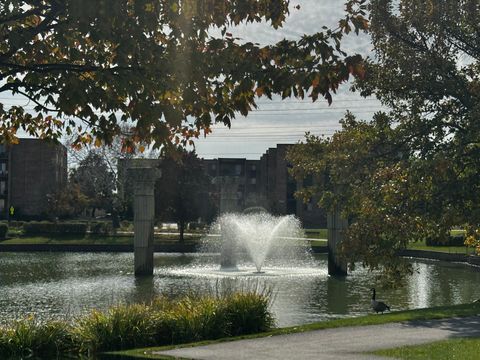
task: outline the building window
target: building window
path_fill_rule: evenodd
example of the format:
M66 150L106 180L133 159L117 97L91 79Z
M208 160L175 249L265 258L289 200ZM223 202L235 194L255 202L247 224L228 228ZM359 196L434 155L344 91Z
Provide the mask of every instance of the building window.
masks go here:
M251 165L251 169L252 171L256 171L256 165Z
M4 199L0 199L0 212L4 212L5 210L5 201Z
M4 181L0 181L0 195L4 195L6 192L6 182Z
M251 178L250 181L251 184L254 185L256 184L256 178Z
M0 175L4 175L7 174L7 165L4 161L3 163L0 163Z
M235 175L241 175L242 169L242 165L240 164L236 164L235 167Z

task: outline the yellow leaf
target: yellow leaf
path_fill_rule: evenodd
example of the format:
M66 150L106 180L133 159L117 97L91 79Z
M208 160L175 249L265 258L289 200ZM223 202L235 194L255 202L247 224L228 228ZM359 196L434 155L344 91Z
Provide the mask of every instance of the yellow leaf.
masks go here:
M153 12L154 10L154 5L151 3L147 3L145 6L145 11L148 12Z

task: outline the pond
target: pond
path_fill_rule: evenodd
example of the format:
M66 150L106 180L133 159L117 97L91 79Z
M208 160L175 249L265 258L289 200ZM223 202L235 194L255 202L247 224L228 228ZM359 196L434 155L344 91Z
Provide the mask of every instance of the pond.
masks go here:
M133 265L133 253L0 253L0 322L21 318L33 313L40 318L70 318L92 308L105 309L110 306L121 303L144 302L159 294L180 295L193 291L202 292L219 286L219 282L228 279L239 287L254 283L272 287L275 297L272 307L278 326L289 326L342 317L363 315L371 312L369 305L371 295L370 288L375 285L375 275L360 269L343 279L330 278L326 273L327 259L325 255L315 256L314 263L306 267L269 268L267 263L263 274L255 274L249 270L233 274L218 271L218 259L215 255L155 253L155 272L153 278L135 279L132 273ZM480 297L480 269L462 264L428 261L412 260L416 273L408 279L406 286L393 290L377 289L377 296L391 305L392 311L471 302Z

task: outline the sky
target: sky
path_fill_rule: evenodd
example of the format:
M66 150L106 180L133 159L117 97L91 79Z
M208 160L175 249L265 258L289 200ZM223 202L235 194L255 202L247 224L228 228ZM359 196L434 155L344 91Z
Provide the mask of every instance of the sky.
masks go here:
M365 99L349 90L351 84L344 84L334 98L330 107L322 97L314 103L310 99L300 100L295 98L283 100L278 96L270 100L263 98L258 101L258 109L253 111L246 117L239 115L233 121L230 129L221 124L215 125L212 134L205 138L197 139L195 147L198 155L203 158L234 157L238 158L257 159L270 147L274 147L278 144L293 144L304 138L305 133L328 136L340 129L339 121L348 109L360 118L367 120L371 118L373 113L382 109L380 103L374 98ZM304 34L312 34L322 30L323 25L333 28L338 26L338 20L344 16L344 0L292 0L290 14L283 27L276 30L267 24L251 24L239 26L229 30L234 37L238 37L245 41L257 42L262 45L273 44L285 38L292 40L298 39ZM371 46L367 35L350 35L343 42L344 47L350 54L357 53L367 56L371 54ZM26 105L26 109L33 108L32 104L20 96L13 97L1 93L0 101L7 105Z
M196 140L196 150L200 157L208 158L227 157L235 157L253 159L258 159L269 147L273 147L277 144L288 144L295 143L304 138L305 133L309 132L316 135L331 135L340 128L339 121L348 109L362 119L368 120L372 117L373 113L382 109L380 103L374 98L363 98L349 90L352 84L343 84L330 107L322 97L314 103L308 98L304 101L295 98L283 100L279 97L275 98L271 101L263 98L258 101L259 108L251 112L247 117L239 116L231 122L233 126L229 129L222 124L214 126L213 133L205 139ZM265 24L251 24L234 28L230 30L234 37L239 37L248 41L257 42L263 45L275 43L285 38L293 40L298 39L304 34L311 34L322 30L322 25L334 28L338 26L338 20L344 16L344 0L291 0L291 14L282 28L276 30ZM348 52L361 54L365 56L371 55L371 46L367 35L352 35L345 38L344 45ZM295 5L300 5L300 9L295 9Z

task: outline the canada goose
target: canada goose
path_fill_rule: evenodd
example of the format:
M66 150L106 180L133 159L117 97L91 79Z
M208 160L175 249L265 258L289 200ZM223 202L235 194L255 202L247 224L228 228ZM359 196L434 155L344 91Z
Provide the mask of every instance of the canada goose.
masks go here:
M373 288L371 289L373 293L372 295L371 306L373 310L377 313L381 312L382 313L387 310L390 311L390 307L386 304L384 302L378 301L376 299L376 292L375 288Z

